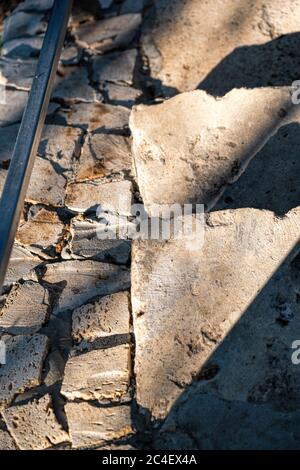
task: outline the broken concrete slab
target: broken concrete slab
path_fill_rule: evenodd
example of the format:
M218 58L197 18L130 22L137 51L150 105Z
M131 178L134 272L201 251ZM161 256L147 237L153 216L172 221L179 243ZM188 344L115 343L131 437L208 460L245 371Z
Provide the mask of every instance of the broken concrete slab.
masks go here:
M111 239L108 237L99 236L99 233L103 234L105 227L99 222L91 220L82 220L73 218L70 226L71 239L68 244L68 248L71 258L83 259L88 258L100 261L105 261L120 264L127 264L130 258L131 248L131 244L129 240Z
M0 127L8 126L21 121L28 97L28 91L5 89L4 93L4 99L0 101Z
M215 204L227 185L237 180L251 159L263 146L279 127L287 122L299 119L298 108L291 103L289 88L262 88L250 90L233 90L224 97L217 99L200 90L182 94L155 106L138 106L133 109L130 119L130 126L133 136L133 154L139 188L147 211L151 211L152 204L181 204L194 202L203 203L208 210Z
M108 133L113 132L126 135L128 131L129 110L127 108L120 106L114 106L97 103L81 103L73 105L71 110L61 111L59 115L63 121L64 119L66 125L79 127L89 131L96 131L102 133Z
M132 158L129 138L120 135L108 134L102 134L97 132L93 132L86 137L81 153L76 166L75 173L76 181L91 179L99 177L107 177L113 175L129 175L132 168ZM0 148L0 159L1 157L1 146Z
M78 342L85 340L92 342L98 338L120 335L129 335L129 326L130 318L129 303L130 301L128 292L120 292L107 296L105 296L92 303L84 305L74 310L72 317L72 336L74 341Z
M130 399L129 393L130 379L130 346L127 344L122 344L117 346L105 349L99 349L72 357L67 362L62 385L61 392L68 400L74 400L78 399L89 400L97 400L104 403L110 402L115 403L127 401Z
M24 248L20 246L15 243L13 247L12 253L10 259L4 285L8 286L22 279L27 280L36 280L36 276L34 271L36 267L40 265L42 261L38 257L34 255Z
M6 348L6 364L0 366L0 405L8 404L12 401L16 394L22 393L26 390L34 387L40 385L43 364L48 348L48 339L45 335L36 334L32 335L21 335L9 338L5 340Z
M51 264L47 264L43 280L48 283L60 286L60 291L55 308L55 312L71 309L74 309L98 296L102 296L128 289L130 286L129 272L125 267L89 260L82 261L74 260Z
M10 58L17 59L28 59L33 58L38 56L42 47L44 35L39 36L31 37L24 37L10 40L4 43L2 49L2 55Z
M94 180L78 182L68 184L65 202L66 207L75 212L82 213L89 211L94 211L99 207L104 211L108 211L112 213L124 215L131 215L132 195L132 186L131 182L126 180L121 181L104 182L100 179Z
M64 225L61 221L56 212L52 210L48 210L39 206L34 206L30 214L30 218L19 226L16 238L19 243L26 246L30 245L34 247L45 249L58 244L61 239L64 229Z
M100 83L106 81L114 82L119 83L125 83L132 86L134 72L137 56L137 49L130 49L120 53L118 52L111 53L104 56L100 56L95 58L92 64L93 73L92 78L95 83Z
M64 77L58 77L54 89L52 93L52 99L59 100L68 104L79 102L90 102L90 103L103 101L100 93L90 86L89 81L88 72L86 67L81 67L74 70L72 69L66 73Z
M57 172L54 165L49 161L40 157L36 157L28 189L26 195L26 201L36 204L37 203L60 207L64 205L65 192L66 188L66 180L63 175Z
M107 94L108 100L114 104L117 104L131 108L142 95L142 91L128 86L121 85L121 84L105 82L102 89Z
M1 430L0 431L0 450L10 450L12 451L17 450L17 447L15 442L11 436L7 431Z
M25 404L11 407L2 411L2 415L9 430L21 450L43 450L62 443L69 442L69 436L62 428L56 419L53 409L50 395L46 395L38 400L33 400Z
M282 219L277 219L273 213L251 209L210 213L205 228L203 248L196 251L184 240L171 240L167 242L137 241L133 242L132 271L132 305L136 343L135 370L137 382L137 400L140 406L149 410L155 418L164 418L184 388L194 380L209 387L226 400L253 401L270 401L278 407L288 406L279 391L283 376L288 375L289 396L294 395L288 404L294 408L300 406L299 378L291 360L291 346L299 323L297 297L298 288L296 279L291 281L291 260L299 248L299 234L300 214L299 209L292 210ZM291 310L290 320L283 315Z
M22 284L18 284L12 288L8 295L4 306L0 312L0 334L6 333L16 335L36 333L46 321L49 308L48 292L38 283L29 281Z
M31 13L23 11L19 11L10 15L5 19L4 23L4 27L3 40L5 42L17 38L25 36L34 36L41 33L45 32L47 28L47 23L43 19L45 14Z
M198 0L191 0L184 3L180 0L176 0L172 2L164 0L155 0L152 14L144 27L144 34L142 38L143 49L149 63L151 76L162 84L166 94L192 90L198 87L205 79L210 72L218 68L221 61L242 46L246 46L243 54L243 58L230 73L220 73L220 81L240 81L240 76L247 78L243 73L243 69L248 62L248 52L253 45L260 45L282 35L291 35L298 32L297 12L300 6L299 0L288 2L283 6L280 0L267 0L250 1L242 5L237 0L210 0L199 5ZM288 55L278 49L273 52L279 59L278 63L272 54L272 63L277 63L276 70L270 67L270 58L264 62L268 70L278 76L281 60ZM252 87L256 86L256 80L262 73L257 53L255 67L250 71L253 76ZM275 76L269 85L277 85ZM258 86L268 86L266 81ZM285 82L280 84L290 85L291 81ZM294 51L297 51L296 40Z
M131 411L130 407L126 405L110 407L96 407L91 404L83 402L77 403L67 403L65 409L69 426L69 431L73 448L86 448L100 444L106 441L110 441L118 439L122 437L128 436L133 433L133 428L131 418Z
M80 47L91 49L91 50L103 53L113 49L123 48L129 45L134 38L141 23L141 16L138 12L137 14L128 14L115 16L98 21L80 25L74 32L77 43Z

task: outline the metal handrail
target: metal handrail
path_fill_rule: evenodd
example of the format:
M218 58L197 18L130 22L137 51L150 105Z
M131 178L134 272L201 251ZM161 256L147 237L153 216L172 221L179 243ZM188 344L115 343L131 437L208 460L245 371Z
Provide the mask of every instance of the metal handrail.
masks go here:
M0 202L0 292L3 285L16 233L34 163L35 156L38 148L56 73L71 11L73 0L55 0L47 30L44 40L26 107L23 116L14 149Z

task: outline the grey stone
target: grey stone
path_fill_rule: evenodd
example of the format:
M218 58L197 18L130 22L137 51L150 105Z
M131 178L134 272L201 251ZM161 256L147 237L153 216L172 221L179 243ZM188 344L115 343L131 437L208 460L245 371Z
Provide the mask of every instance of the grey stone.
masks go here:
M225 399L234 401L269 402L282 409L296 409L300 406L299 375L291 360L291 346L299 326L297 294L300 289L297 274L297 258L292 262L293 257L299 250L299 234L300 214L299 209L292 210L282 219L277 219L272 212L251 209L241 209L233 211L215 212L209 215L204 232L204 245L197 249L185 239L165 242L145 241L134 241L132 260L132 304L136 345L135 368L137 383L137 402L158 418L165 417L185 386L189 385L193 380L203 384ZM290 320L282 314L291 311Z
M5 42L19 37L26 36L34 36L45 31L47 27L47 23L43 19L44 15L42 14L29 13L24 11L18 11L13 14L9 15L4 22L4 26L3 41Z
M62 174L58 173L50 161L40 157L36 157L28 189L26 195L26 201L33 203L39 203L54 206L63 206L64 204L66 180Z
M16 444L13 439L7 431L0 430L0 450L17 450Z
M30 281L14 286L7 297L4 307L0 310L0 334L5 333L17 335L20 334L31 334L38 331L46 321L49 307L48 292L39 284Z
M18 124L14 124L6 127L0 127L0 162L1 162L5 163L10 161L16 140L19 129L19 125Z
M73 448L82 448L95 446L104 442L118 439L133 434L133 428L131 418L131 410L129 406L125 405L106 408L104 407L96 407L88 403L83 402L79 403L67 403L65 409L69 426L69 431Z
M208 210L215 204L227 185L236 181L243 172L249 162L281 125L299 120L299 109L292 104L289 88L266 88L233 90L224 97L216 99L202 91L196 91L182 94L155 106L138 106L131 112L130 125L133 136L133 154L139 188L146 208L149 212L154 204L166 204L195 202L204 204Z
M85 67L81 67L71 71L62 78L58 78L52 94L52 99L61 100L67 103L86 102L101 102L101 95L89 85L88 71Z
M39 12L45 12L51 9L53 5L54 1L55 0L26 0L24 1L18 5L14 11L20 11Z
M126 15L121 15L94 22L81 25L74 32L79 46L92 49L93 50L104 52L114 49L127 46L134 38L141 23L141 14L128 14Z
M129 335L129 323L130 319L129 304L129 296L127 292L120 292L107 296L105 296L92 303L84 305L74 310L72 317L72 336L74 341L79 342L84 340L92 342L97 339L112 336Z
M38 56L40 51L42 47L44 37L42 34L41 36L29 37L25 37L13 39L9 41L5 42L2 48L2 54L7 57L12 58L27 59Z
M25 107L28 97L28 91L6 89L4 101L0 101L0 127L7 126L21 121Z
M108 99L115 104L117 104L131 108L135 103L137 99L141 97L142 93L141 91L134 88L114 83L105 82L103 86L104 93L107 93Z
M34 273L34 269L42 262L38 257L34 255L24 248L16 244L14 244L7 271L4 285L10 285L22 279L31 279L35 280L36 277Z
M8 428L21 450L40 450L47 449L55 445L69 441L68 435L57 421L52 406L51 398L48 394L38 400L34 400L25 404L11 407L2 411L2 414Z
M113 4L113 0L99 0L100 5L103 9L107 9L108 8Z
M71 358L67 361L61 392L68 400L84 399L82 400L97 400L101 402L110 402L115 403L128 401L129 397L130 373L130 347L126 344L122 344L111 348L94 350Z
M128 289L130 285L129 271L123 267L101 262L87 260L85 261L71 260L53 264L48 264L43 278L47 283L54 284L61 284L61 291L55 309L56 312L75 308L98 296L101 296Z
M81 57L81 53L80 52L76 46L72 44L69 45L63 48L60 58L61 63L66 66L67 65L77 65L79 62Z
M122 3L121 8L121 13L125 14L128 13L138 13L142 12L145 4L147 0L126 0Z
M2 365L0 369L0 405L8 404L12 401L16 394L22 393L26 390L34 387L40 385L43 363L47 352L48 344L47 336L36 334L34 335L21 335L9 338L5 340L6 346L6 364Z
M130 85L133 83L133 76L136 62L137 54L137 49L130 49L120 53L116 52L102 56L96 57L93 62L93 81L96 83L100 83L104 81L108 81L120 83L126 83Z

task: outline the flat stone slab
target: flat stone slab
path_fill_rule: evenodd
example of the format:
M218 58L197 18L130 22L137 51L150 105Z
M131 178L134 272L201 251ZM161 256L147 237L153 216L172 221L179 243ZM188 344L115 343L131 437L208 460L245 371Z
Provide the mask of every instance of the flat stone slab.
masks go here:
M121 135L108 134L104 133L93 132L86 137L81 153L80 157L77 163L75 171L75 177L77 181L102 177L107 177L113 175L127 175L131 173L132 163L131 151L129 138Z
M4 26L3 41L5 42L19 37L26 36L34 36L38 34L46 31L47 27L47 23L43 19L45 14L34 13L22 11L18 11L13 14L9 15L4 22Z
M0 334L5 333L17 335L24 334L31 334L37 332L45 322L47 317L49 306L48 292L39 284L30 281L14 286L7 297L4 307L0 310Z
M128 270L124 267L96 261L86 260L84 261L73 260L52 264L48 264L43 278L47 283L54 284L60 284L61 290L56 304L55 311L61 311L69 309L74 309L98 296L102 296L125 290L130 287L130 278Z
M65 201L65 205L74 212L83 213L87 211L95 211L96 208L100 206L104 210L109 210L110 212L125 215L131 215L132 195L132 186L131 182L126 180L122 181L114 181L106 183L101 180L96 180L72 183L68 184Z
M51 9L53 5L54 1L55 0L25 0L16 7L14 11L18 11L39 12L45 12Z
M17 450L16 444L13 439L7 431L0 430L0 450Z
M4 101L0 101L0 127L4 127L21 121L28 97L28 92L21 90L15 90L5 89L5 97ZM2 84L1 86L1 94L2 92Z
M132 85L133 81L133 77L137 56L137 49L130 49L123 52L115 52L104 56L100 56L95 58L92 65L93 73L92 78L95 83L99 83L107 81Z
M142 95L142 91L125 85L124 84L112 83L104 82L103 89L107 94L109 101L115 104L131 108Z
M57 421L52 407L51 398L48 394L38 400L34 400L23 405L14 406L2 411L2 415L9 430L21 450L43 450L64 442L69 442L69 437Z
M69 426L69 431L73 448L82 448L94 446L98 444L128 436L133 433L133 429L131 419L131 411L130 407L126 405L110 407L96 407L88 403L83 402L75 403L66 403L65 409Z
M55 166L50 161L40 157L36 157L35 160L33 170L31 176L29 186L26 195L26 201L36 204L37 203L60 207L64 205L66 186L66 180L64 176L56 171Z
M299 381L297 370L291 360L291 345L300 329L297 298L299 287L297 275L297 258L292 262L293 257L299 250L299 235L300 213L298 209L292 210L283 219L279 219L271 212L252 209L210 213L206 224L202 249L193 250L186 240L172 240L163 243L151 241L135 241L133 245L132 266L132 304L136 345L135 368L137 383L137 400L140 406L149 410L155 418L164 418L184 388L194 381L209 386L223 399L253 402L271 402L274 406L283 408L288 406L294 409L300 406ZM288 374L287 383L283 386L282 377ZM290 396L288 405L285 397Z
M126 0L122 3L121 8L121 13L138 13L142 12L147 0Z
M69 257L77 259L86 259L88 258L100 261L106 261L125 265L129 262L131 250L131 243L129 240L115 239L104 239L99 237L99 233L103 233L103 224L96 221L88 220L82 220L74 218L73 217L70 228L71 238L68 244ZM63 257L67 258L66 252Z
M72 338L77 343L84 340L92 342L97 339L112 336L129 335L129 327L130 317L129 304L130 300L128 292L121 292L102 297L94 302L82 306L74 310L72 317Z
M97 400L101 402L112 402L114 403L127 401L131 398L129 397L130 375L130 347L127 343L118 346L105 349L99 349L72 357L67 362L62 385L61 392L68 400L74 400L78 399L89 400Z
M0 127L0 161L2 165L10 161L13 151L17 136L19 128L19 124L16 124L4 127Z
M99 92L97 94L97 91L89 85L89 81L88 72L86 67L81 67L74 70L71 69L64 77L57 79L57 82L52 93L52 99L60 100L69 104L80 102L99 102L103 100Z
M16 395L22 393L26 390L34 387L40 385L43 364L48 348L48 339L45 335L36 334L34 335L21 335L9 338L5 340L6 348L6 364L2 365L0 369L0 404L5 405L10 403Z
M151 76L162 83L162 88L168 93L193 90L199 86L209 87L211 93L218 92L225 88L230 89L243 86L251 88L258 86L276 85L288 85L294 80L286 73L296 71L293 57L288 55L282 48L272 47L274 39L287 34L285 42L290 41L293 45L290 51L297 54L297 40L292 33L298 33L297 12L300 6L299 0L283 4L269 0L250 1L245 5L233 0L210 0L199 4L198 0L190 0L183 4L181 0L170 1L162 0L155 0L152 17L143 28L145 33L142 38L143 50L149 62ZM280 64L273 68L270 63ZM211 76L210 85L206 79Z
M0 75L6 79L6 85L12 87L23 90L29 91L36 71L37 64L37 60L20 60L12 59L5 57L0 57Z
M147 211L151 211L152 204L181 204L193 202L202 203L209 209L215 204L227 185L236 181L243 172L249 162L281 125L299 119L298 108L292 104L288 88L259 88L251 90L242 89L232 91L222 98L216 99L202 91L196 91L179 95L156 106L138 106L131 112L130 125L133 137L133 154L139 188Z
M29 59L38 56L43 44L44 35L33 37L26 37L18 38L7 41L3 44L2 50L2 54L8 58L19 59Z
M79 46L101 52L106 52L110 50L125 47L133 40L141 23L141 16L138 12L137 14L128 14L115 16L95 22L87 23L78 27L74 32L77 42Z
M16 282L21 279L34 279L36 278L34 270L37 266L41 264L41 259L34 255L24 248L16 244L14 244L7 271L5 281L5 285L10 285Z

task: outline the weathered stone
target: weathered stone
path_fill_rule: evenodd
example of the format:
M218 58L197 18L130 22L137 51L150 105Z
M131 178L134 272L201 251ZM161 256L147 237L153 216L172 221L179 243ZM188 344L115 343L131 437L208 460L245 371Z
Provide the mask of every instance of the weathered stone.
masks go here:
M14 11L18 11L39 12L45 12L51 9L53 5L54 1L55 0L25 0L16 7Z
M193 90L204 82L211 71L216 72L221 62L221 67L218 79L219 83L226 87L229 80L233 89L236 82L238 86L249 86L243 80L249 81L247 74L252 76L251 87L260 86L274 85L289 85L292 81L285 70L281 67L282 61L294 63L294 59L279 48L274 48L270 55L262 49L259 55L260 44L285 34L289 40L288 33L296 33L300 30L296 13L300 6L299 0L283 3L279 0L251 0L242 5L236 0L210 0L199 4L199 0L190 0L184 3L180 0L155 0L154 19L147 24L143 38L143 49L150 63L151 77L161 81L167 93L172 92ZM222 62L229 57L229 68L222 67ZM295 38L293 51L297 54L297 39ZM235 53L242 51L238 61ZM284 82L278 83L279 73ZM256 54L251 54L251 49L256 49ZM249 62L249 54L254 59ZM275 68L269 65L277 63ZM210 86L213 92L214 87Z
M126 83L130 85L133 83L133 76L136 62L137 54L137 49L130 49L120 53L116 52L103 56L96 57L93 62L93 81L96 83L100 83L104 81L108 81L120 83Z
M22 279L31 279L35 280L36 278L34 270L42 261L37 257L24 248L14 244L7 271L4 285L9 285Z
M55 311L61 311L69 309L73 309L100 295L107 295L119 291L128 289L130 285L129 273L127 269L123 267L101 262L87 260L85 261L72 260L48 265L43 279L48 283L55 284L60 283L61 287L61 291L56 306Z
M99 238L99 233L103 234L105 229L101 223L96 221L72 219L70 231L71 233L71 239L69 243L69 249L72 257L80 259L89 258L100 261L106 261L121 264L127 264L129 260L131 251L131 244L129 240L103 238L101 234Z
M130 314L129 309L129 296L127 292L121 292L100 298L93 303L84 305L74 310L72 317L72 336L74 341L79 342L83 340L86 340L91 342L99 338L110 336L129 335L129 329Z
M133 429L131 419L131 409L128 405L109 407L96 407L88 403L80 402L82 403L67 403L65 409L68 421L72 447L77 448L91 447L104 442L118 439L133 433Z
M126 47L134 38L141 23L141 14L127 14L112 17L99 21L80 25L79 28L75 30L75 34L78 45L85 48L89 48L93 50L104 52L122 47Z
M118 346L105 349L100 349L92 351L70 358L67 362L61 392L64 396L70 400L82 399L87 400L98 400L102 402L119 402L128 401L129 397L130 373L130 347L126 343Z
M0 404L2 405L10 403L16 395L36 386L40 385L43 363L45 357L47 352L48 341L47 336L36 334L34 335L20 335L6 339L6 364L2 365L0 369Z
M75 183L71 183L68 185L65 203L69 209L75 212L83 213L89 210L93 210L100 205L103 210L108 210L111 212L124 215L131 215L132 193L132 186L130 181L120 181L105 183L100 180L94 180L92 181L88 181Z
M0 162L3 164L1 165L5 164L10 161L16 140L19 128L19 124L15 124L5 127L0 127Z
M45 31L47 27L47 23L43 19L44 15L42 14L29 13L24 11L18 11L13 14L9 15L4 22L4 26L3 41L5 42L19 37L26 36L34 36Z
M278 407L290 406L296 408L300 406L299 376L291 361L291 345L299 326L297 295L300 290L296 275L291 268L292 249L299 251L299 235L300 213L298 209L290 211L284 219L278 219L270 212L251 209L242 209L234 211L217 212L210 214L205 229L203 249L193 250L186 240L172 240L162 243L152 241L134 242L132 268L132 303L136 344L135 362L137 382L137 400L141 406L150 410L155 417L164 417L180 394L183 387L195 380L205 384L211 379L211 388L226 400L251 401L271 401ZM290 391L282 394L282 387ZM290 401L286 403L287 394Z
M69 45L63 48L60 58L61 63L66 66L67 65L76 65L80 62L81 54L76 46L72 44Z
M26 282L23 284L14 286L7 297L6 302L0 313L0 334L5 333L17 335L20 334L31 334L36 332L39 330L46 320L49 307L48 293L40 284L32 282Z
M24 37L15 39L5 42L2 48L2 54L7 57L12 58L27 59L37 57L42 47L44 37L42 34L41 36L29 37Z
M110 102L113 102L113 104L117 104L128 107L132 107L135 103L137 99L141 97L142 93L141 91L134 88L114 83L105 82L103 86L103 90L107 95Z
M21 121L25 107L28 97L28 91L5 89L5 97L4 102L0 101L0 127L7 126Z
M75 177L77 181L96 178L99 177L105 177L118 174L119 175L131 173L132 163L131 151L128 137L118 135L101 133L96 132L88 135L84 143L80 157L76 166Z
M7 431L0 430L0 450L17 450L16 444L15 443L13 439Z
M28 202L45 204L55 206L63 206L64 204L66 181L63 175L58 173L52 163L44 158L36 157L28 189L26 195L26 199Z
M47 449L55 445L69 441L69 437L57 421L52 408L51 397L45 394L41 399L32 401L25 404L11 407L2 411L2 414L8 428L21 450L40 450Z
M86 130L93 131L97 130L103 133L108 133L112 130L116 131L120 134L126 134L128 126L129 114L129 110L124 107L107 105L99 103L80 103L72 106L72 109L65 112L60 112L60 117L65 120L66 124L80 127Z
M50 211L42 207L38 207L36 213L33 214L31 218L19 226L16 239L23 245L29 245L41 248L46 248L55 245L57 245L62 236L64 226L55 211Z
M121 13L125 14L126 13L138 13L142 12L145 4L148 0L126 0L122 3L121 8Z
M297 107L292 104L288 88L263 88L252 90L233 90L221 99L216 99L202 91L196 91L179 95L159 105L146 107L138 106L132 112L130 119L130 126L133 136L133 154L139 187L146 209L150 211L153 204L166 204L195 202L202 203L209 209L213 206L228 184L234 182L241 174L250 160L262 147L278 128L289 120L293 121L300 118Z
M67 103L86 102L101 102L101 95L94 90L89 84L88 72L85 66L71 71L62 78L58 78L52 94L52 98L54 99L63 101Z

